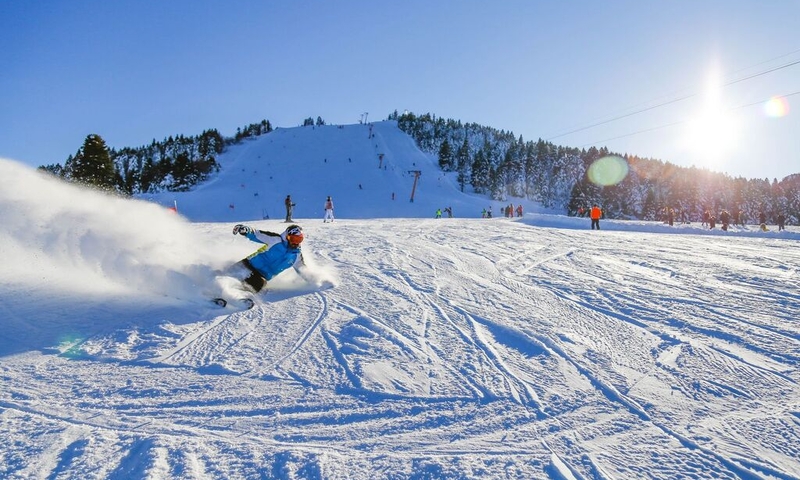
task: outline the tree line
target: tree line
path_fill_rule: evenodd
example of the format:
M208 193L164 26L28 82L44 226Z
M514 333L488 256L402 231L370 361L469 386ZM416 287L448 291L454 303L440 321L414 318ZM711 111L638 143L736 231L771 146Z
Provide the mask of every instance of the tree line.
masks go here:
M781 180L733 178L728 175L694 167L681 167L659 160L611 152L606 147L582 149L554 144L545 140L527 141L511 132L426 114L400 113L394 111L387 119L397 121L399 128L411 136L422 150L437 156L440 168L445 172L454 172L462 191L468 190L504 202L510 197L524 198L572 215L594 203L601 205L609 218L660 220L669 208L684 213L693 221L699 220L706 209L715 214L724 210L740 212L746 219L756 219L763 212L771 219L782 213L790 224L800 224L800 174L793 174ZM136 148L109 149L99 134L89 134L76 154L68 157L64 165L56 164L38 167L63 179L126 195L166 191L187 191L221 169L215 158L229 145L273 131L268 120L238 128L234 137L224 137L214 128L195 136L177 135ZM609 157L624 159L626 174L617 182L602 185L590 177L591 168L597 161ZM304 119L303 126L326 125L321 117Z
M99 134L89 134L75 154L68 157L64 164L50 164L38 168L67 181L82 184L106 191L127 195L165 191L187 191L221 169L215 158L229 145L239 143L245 139L269 133L274 129L268 120L238 128L234 137L224 137L215 129L209 129L196 136L173 135L161 141L154 140L148 145L132 148L110 149Z
M418 115L408 112L399 114L396 110L387 119L397 121L399 128L411 136L422 150L438 157L439 165L444 172L454 172L462 191L468 188L476 193L485 194L498 201L505 201L510 196L524 198L572 215L594 203L600 204L609 218L652 220L663 220L664 212L670 209L686 213L689 219L697 222L706 210L716 214L723 210L738 211L752 221L762 213L773 219L783 212L789 223L800 224L800 174L790 175L781 180L735 178L726 174L693 167L682 167L660 160L610 152L606 147L583 149L558 145L542 140L526 141L510 132L476 124L438 117L429 113ZM617 182L606 184L591 179L591 168L597 161L609 157L620 158L626 171Z

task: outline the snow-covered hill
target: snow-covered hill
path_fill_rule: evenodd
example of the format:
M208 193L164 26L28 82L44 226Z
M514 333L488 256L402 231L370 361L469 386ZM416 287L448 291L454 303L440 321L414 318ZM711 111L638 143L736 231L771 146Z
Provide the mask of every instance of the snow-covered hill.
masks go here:
M800 230L762 232L753 227L708 231L695 224L672 227L654 223L601 221L602 231L589 231L588 220L529 212L523 219L473 219L486 200L459 194L448 179L425 175L434 165L386 125L376 124L376 138L367 140L368 126L284 129L235 148L223 156L225 169L212 183L177 197L179 209L195 223L150 202L110 198L60 183L13 162L0 161L0 479L371 478L662 479L687 478L800 478ZM288 272L278 277L253 310L218 309L203 296L213 282L213 271L251 252L256 246L230 230L240 220L263 229L282 230L282 201L287 193L297 199L297 218L308 234L304 249L318 278L334 281L335 288L321 291ZM402 172L415 165L424 171L416 202L408 202L412 180ZM335 197L338 219L323 225L322 204L326 195ZM452 204L457 218L430 219L434 209ZM386 170L378 170L374 143L386 148ZM271 167L272 183L254 163L259 157ZM355 132L344 147L335 139ZM278 142L281 134L299 141Z
M454 173L444 174L439 168L437 159L419 150L411 137L400 130L393 120L366 125L314 126L279 129L228 148L218 159L222 169L217 176L190 192L175 193L167 192L145 197L166 206L172 206L176 202L181 213L193 221L230 221L246 219L284 219L284 200L287 194L296 202L295 218L322 218L325 198L332 195L338 218L433 218L437 209L452 208L455 215L464 218L480 218L482 210L491 207L495 210L508 203L521 204L529 209L536 207L530 202L514 198L504 202L491 202L487 197L462 193L458 187ZM415 188L415 172L420 172Z

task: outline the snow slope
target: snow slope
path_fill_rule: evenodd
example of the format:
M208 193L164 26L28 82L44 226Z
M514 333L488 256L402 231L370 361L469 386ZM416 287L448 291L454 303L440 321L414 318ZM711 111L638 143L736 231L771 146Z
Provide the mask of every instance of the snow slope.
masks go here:
M305 165L301 152L328 151L314 142L367 126L278 131L299 140L271 146L267 135L222 160L249 170L258 153L285 146L289 170L272 163L271 175L282 184L292 175L292 190L242 187L242 198L225 193L229 172L197 191L177 197L179 207L194 223L151 203L111 198L59 183L15 163L0 159L0 381L0 479L314 478L337 479L410 478L626 479L631 478L800 478L800 230L759 232L753 227L709 232L695 224L670 227L655 223L603 221L601 232L588 230L588 220L534 212L521 219L427 218L432 207L452 203L456 212L479 209L486 200L461 195L444 180L423 183L418 201L397 203L395 215L387 215L386 184L340 167L346 178ZM298 216L308 235L304 248L317 278L334 281L336 288L321 290L288 272L278 277L252 310L219 309L205 300L203 292L213 288L213 271L251 252L256 246L230 231L236 221L278 231L285 226L278 208L287 192L298 200ZM337 221L322 224L322 202L329 193L337 203ZM410 179L376 167L374 171L405 187ZM356 157L357 141L349 150L330 140L330 150ZM260 219L261 208L270 208L269 220Z
M361 218L396 217L433 218L437 209L450 206L458 217L481 217L481 211L492 206L496 213L501 204L491 202L485 197L461 193L453 173L445 174L438 168L438 159L420 151L411 138L399 129L393 120L366 125L322 126L279 129L230 147L217 159L223 170L217 176L191 192L167 192L146 197L165 206L172 206L176 201L181 214L194 221L228 221L272 219L285 219L284 198L290 194L295 204L295 218L323 218L324 201L328 195L332 196L337 216L341 218ZM530 210L536 206L529 202L511 198L508 202L521 203ZM415 188L413 171L421 172ZM410 201L413 190L414 202Z

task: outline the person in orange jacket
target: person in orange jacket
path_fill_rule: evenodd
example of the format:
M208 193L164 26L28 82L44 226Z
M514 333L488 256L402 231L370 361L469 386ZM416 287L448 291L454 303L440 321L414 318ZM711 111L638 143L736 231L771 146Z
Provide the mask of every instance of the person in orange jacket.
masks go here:
M599 230L600 228L599 221L602 215L602 211L597 204L593 204L592 208L590 210L591 226L593 230L595 229Z

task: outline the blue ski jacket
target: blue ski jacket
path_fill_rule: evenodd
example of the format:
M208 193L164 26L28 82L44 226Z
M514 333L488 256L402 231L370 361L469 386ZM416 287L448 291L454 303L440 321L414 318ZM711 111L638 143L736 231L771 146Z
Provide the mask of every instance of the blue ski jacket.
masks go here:
M305 265L302 255L301 246L291 247L283 234L260 230L252 230L245 236L252 241L265 245L246 258L252 267L268 280L292 266L302 277Z

